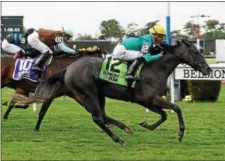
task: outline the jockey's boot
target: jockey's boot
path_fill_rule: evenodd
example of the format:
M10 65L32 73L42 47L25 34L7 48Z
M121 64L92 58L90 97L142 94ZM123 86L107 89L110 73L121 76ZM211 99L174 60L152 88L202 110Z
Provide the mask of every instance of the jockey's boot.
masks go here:
M32 69L37 70L38 70L42 71L42 67L46 60L47 59L51 56L51 54L48 50L48 52L46 52L40 55L40 56L36 61L33 67L32 68Z
M141 58L138 58L135 60L133 62L130 66L127 73L125 77L127 81L128 80L137 80L138 78L138 76L136 74L138 68L141 63L144 62L144 58L143 57L139 57Z

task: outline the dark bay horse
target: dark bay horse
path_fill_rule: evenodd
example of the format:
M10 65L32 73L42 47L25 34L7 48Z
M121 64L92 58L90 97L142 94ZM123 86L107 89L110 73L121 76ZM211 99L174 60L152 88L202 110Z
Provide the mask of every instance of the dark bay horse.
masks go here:
M16 60L12 57L1 57L1 88L8 87L15 89L17 94L21 94L27 96L30 92L34 92L34 91L37 86L39 84L25 79L23 79L19 81L13 80L12 77ZM102 55L100 49L99 50L99 51L92 52L86 51L80 51L79 53L74 56L69 56L64 53L60 53L63 55L61 56L57 56L53 58L51 63L47 68L45 73L44 78L45 79L51 76L63 68L69 65L78 59L84 56L102 57ZM26 109L30 105L16 105L17 101L14 99L12 99L8 107L8 108L3 117L5 119L7 119L9 114L13 107L18 108L22 108ZM62 95L65 93L61 93Z
M124 87L106 82L99 79L99 72L102 63L102 59L88 57L84 57L57 73L52 77L48 79L38 86L35 91L35 95L24 102L31 103L40 100L40 98L46 100L52 100L58 92L61 87L66 88L72 93L76 95L77 102L84 106L87 111L91 113L93 121L106 133L110 136L113 141L126 146L126 142L113 133L105 124L113 121L105 116L105 96L114 99L126 101L130 99L132 101L126 87ZM167 79L169 76L180 63L185 63L206 75L210 73L211 69L206 62L204 58L194 45L184 40L180 41L177 41L177 44L169 47L166 54L159 60L153 63L144 65L140 73L140 80L137 81L134 91L136 97L135 102L156 113L161 114L161 119L151 125L149 125L145 122L140 123L139 125L147 129L152 130L156 129L157 127L167 119L167 115L164 109L169 109L174 111L177 113L179 125L178 140L181 142L183 138L185 127L181 109L180 107L161 98L166 86ZM115 125L120 126L114 122Z

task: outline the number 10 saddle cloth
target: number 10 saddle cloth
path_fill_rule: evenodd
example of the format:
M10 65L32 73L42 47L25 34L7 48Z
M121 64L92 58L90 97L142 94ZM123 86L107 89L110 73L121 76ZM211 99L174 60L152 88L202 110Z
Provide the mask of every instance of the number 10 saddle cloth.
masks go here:
M39 82L43 80L43 72L41 71L33 70L32 68L34 64L35 60L36 59L17 59L15 63L15 66L13 75L13 79L16 80L27 79L33 82ZM47 65L45 64L43 68L43 71L45 71Z

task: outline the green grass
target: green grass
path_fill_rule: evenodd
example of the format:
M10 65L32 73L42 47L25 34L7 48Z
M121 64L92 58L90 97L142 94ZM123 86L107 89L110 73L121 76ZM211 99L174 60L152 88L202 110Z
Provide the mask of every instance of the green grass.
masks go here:
M167 110L168 120L162 124L159 128L154 131L149 131L138 126L138 122L146 121L152 123L159 119L158 115L151 112L147 113L144 109L138 105L115 100L107 99L107 113L112 117L122 121L134 130L134 135L129 135L114 126L112 130L119 136L128 142L127 147L122 147L114 142L104 133L100 129L92 120L90 115L85 109L69 98L64 99L60 97L53 103L46 116L41 128L41 132L34 132L33 129L37 119L37 112L33 112L31 107L26 110L18 109L14 109L7 121L2 120L2 160L225 160L225 85L223 85L218 102L214 103L194 103L176 102L182 108L186 129L185 134L182 144L177 140L178 126L177 115ZM13 90L4 89L2 95L2 100L9 100L9 95ZM3 114L6 109L5 105L2 109Z

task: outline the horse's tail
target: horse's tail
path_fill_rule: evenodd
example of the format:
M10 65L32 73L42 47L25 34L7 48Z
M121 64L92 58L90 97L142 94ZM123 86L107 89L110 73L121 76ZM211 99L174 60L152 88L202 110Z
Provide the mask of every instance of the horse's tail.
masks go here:
M16 93L14 97L19 103L28 104L35 102L42 102L48 99L48 98L52 98L54 97L57 90L64 85L64 77L66 70L66 68L64 68L64 69L60 71L44 81L40 84L37 87L35 91L34 95L30 96L29 98L17 94Z

